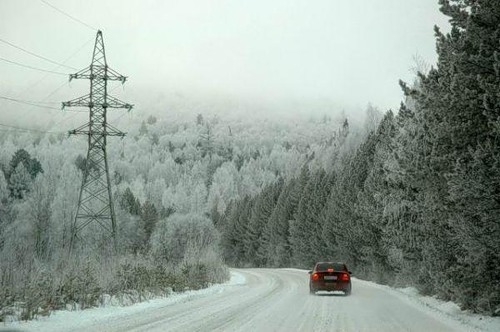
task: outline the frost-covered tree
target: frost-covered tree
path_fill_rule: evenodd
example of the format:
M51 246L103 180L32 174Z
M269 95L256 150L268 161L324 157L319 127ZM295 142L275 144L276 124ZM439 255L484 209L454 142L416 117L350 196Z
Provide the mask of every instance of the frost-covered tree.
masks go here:
M75 160L74 165L83 173L85 171L86 165L86 159L83 155L79 154Z
M265 260L268 266L275 267L289 267L291 262L291 252L292 248L290 242L290 223L293 219L297 211L299 200L301 195L302 189L297 178L292 178L290 182L286 183L277 200L276 206L264 227L261 248L265 256Z
M295 216L290 226L290 242L292 245L292 259L295 266L306 267L311 267L319 260L323 253L324 247L324 242L322 236L322 225L320 217L321 213L324 208L332 186L333 176L327 173L323 170L311 174L302 191ZM300 178L305 179L306 177Z
M0 171L0 202L2 202L6 203L6 199L7 200L9 195L8 188L8 184L5 178L4 173Z
M246 235L246 226L248 222L252 208L253 202L250 197L246 196L241 200L231 202L225 213L223 221L218 229L222 232L221 239L221 246L224 259L231 266L242 266L244 261L245 248L244 243L244 239Z
M458 289L463 289L474 275L456 271L469 271L464 265L474 266L481 261L490 266L499 265L499 255L491 255L485 251L478 255L478 247L470 246L464 250L462 238L463 230L478 223L476 214L472 205L463 205L464 198L485 197L485 192L494 193L494 178L496 170L494 153L499 145L495 125L498 121L498 111L500 103L497 91L500 81L498 74L498 52L500 41L495 37L499 32L500 9L496 1L455 1L440 0L441 11L450 18L451 32L445 35L436 28L438 59L438 65L426 75L420 74L421 81L418 89L406 89L406 93L415 100L415 115L424 135L416 137L414 145L422 159L416 174L420 177L415 197L417 216L424 241L419 250L424 259L423 268L437 272L425 278L422 288L462 302L464 306L489 311L500 306L500 298L492 298L493 289L475 290L475 297L484 302L470 300L469 295L455 295ZM463 174L483 174L485 186L472 186ZM491 223L485 222L484 231L491 231ZM498 278L498 274L488 276ZM496 207L490 205L490 211ZM484 168L479 172L478 167ZM443 279L450 282L443 283ZM463 194L457 195L461 190Z
M127 187L124 192L121 196L119 201L120 207L132 215L140 215L141 211L141 205L139 201L133 194L129 187Z
M390 236L391 232L387 228L387 218L384 212L386 207L387 197L391 196L391 189L388 184L387 173L387 165L389 157L394 149L395 121L392 111L388 111L385 115L373 136L371 138L375 144L371 165L369 167L367 176L357 196L357 200L356 209L359 215L359 219L356 223L356 229L360 232L358 246L362 248L358 260L363 261L364 268L370 276L371 279L385 283L390 280L392 272L388 265L388 251L392 245Z
M74 221L78 200L79 188L81 181L81 173L68 162L61 167L59 175L60 182L56 184L56 188L53 194L54 196L50 208L50 223L53 232L52 241L55 247L62 251L68 250L71 236L71 226Z
M52 231L50 222L51 218L51 206L54 196L54 183L50 183L50 178L44 176L40 176L35 179L27 201L29 208L29 218L32 224L32 231L36 257L43 260L49 259L49 251L51 243Z
M243 240L245 255L245 262L257 266L262 266L266 263L265 261L266 253L261 250L262 242L267 240L262 238L263 231L265 226L269 221L269 219L275 207L276 202L282 187L284 181L278 181L278 182L263 189L262 193L256 198L255 203L251 211L251 215L245 228L245 235Z
M498 217L500 210L499 200L500 196L498 189L500 185L500 150L489 142L477 147L473 155L474 159L466 164L459 162L457 163L454 175L450 180L450 197L456 207L452 214L454 222L452 226L456 237L459 241L459 249L456 254L459 258L459 264L451 269L457 274L453 276L454 282L464 289L460 299L465 306L478 306L485 311L491 311L499 301L500 287L495 281L500 277L500 255L498 251L500 235L500 224ZM494 281L489 282L478 289L476 284L472 282L470 273L460 273L460 269L473 269L478 273L482 275L484 279ZM477 296L481 296L479 303L475 303Z
M32 179L30 174L26 168L25 169L24 163L19 163L15 168L13 172L11 173L9 181L9 188L11 197L18 199L23 199L26 195L30 188L32 184Z
M9 164L11 172L15 170L21 162L33 180L39 173L43 172L42 166L39 161L35 158L31 158L31 156L25 149L20 149L15 152Z
M2 171L0 171L0 252L2 248L4 243L4 237L6 233L5 229L10 221L10 212L9 195L8 184L6 180Z
M139 130L139 134L140 136L144 136L148 134L148 129L147 125L145 121L142 121L141 126Z
M208 199L208 205L216 209L217 213L222 213L226 210L227 206L232 199L239 199L237 182L238 180L238 173L234 163L226 162L217 169L213 177L212 184L210 187Z
M216 148L215 143L215 139L212 124L207 122L204 126L199 136L199 140L197 146L201 151L201 156L203 157L208 156L211 161L212 156L214 153Z
M376 107L371 104L368 104L365 111L364 129L366 134L373 132L376 130L383 116L383 114Z
M140 216L141 216L142 226L144 230L145 238L145 244L147 244L154 230L159 219L158 212L154 204L147 200L143 204L141 207Z

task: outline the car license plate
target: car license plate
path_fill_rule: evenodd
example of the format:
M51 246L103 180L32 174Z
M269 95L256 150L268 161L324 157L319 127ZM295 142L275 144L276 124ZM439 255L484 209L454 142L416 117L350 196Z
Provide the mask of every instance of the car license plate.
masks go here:
M337 276L324 276L324 280L337 280Z

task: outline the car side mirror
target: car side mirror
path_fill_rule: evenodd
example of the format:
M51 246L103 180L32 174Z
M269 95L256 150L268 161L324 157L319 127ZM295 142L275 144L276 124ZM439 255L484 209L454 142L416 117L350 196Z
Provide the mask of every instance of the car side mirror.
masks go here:
M309 273L307 274L312 274L313 271L311 270L307 272Z
M352 272L351 271L347 271L349 275L350 274L351 276Z

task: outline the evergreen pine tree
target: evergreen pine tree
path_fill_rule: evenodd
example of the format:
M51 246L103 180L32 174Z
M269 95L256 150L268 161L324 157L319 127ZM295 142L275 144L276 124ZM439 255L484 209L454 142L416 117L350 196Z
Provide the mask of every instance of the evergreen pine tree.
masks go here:
M294 220L290 229L290 241L292 245L293 261L294 265L307 268L312 266L317 261L324 259L324 244L322 234L322 224L320 216L325 205L332 186L331 177L324 170L320 170L312 174L302 192L297 211Z
M268 222L264 228L263 238L267 239L267 245L261 247L265 253L267 265L273 267L286 267L290 266L291 252L291 248L289 240L290 235L289 228L289 224L296 213L298 205L300 193L298 191L302 189L298 186L298 179L291 179L289 182L283 185L283 189L280 194L277 201L276 206L271 215Z
M130 189L130 187L127 187L124 192L121 196L120 201L120 207L132 215L136 215L137 216L141 214L141 205L139 201L135 197Z
M278 183L266 186L262 191L255 199L255 203L251 211L250 217L246 226L246 235L243 242L245 251L245 262L253 266L263 266L265 263L265 255L263 250L259 250L264 240L262 236L264 228L268 221L274 209L278 195L282 185L282 181L278 181Z
M145 235L145 244L149 243L150 237L154 230L159 219L157 210L155 206L147 199L141 207L141 220Z
M19 163L14 170L10 176L9 183L9 188L11 197L18 199L23 199L26 195L29 190L32 183L32 179L30 174L28 172L23 163Z
M394 148L393 143L395 132L395 121L392 111L388 111L385 115L372 138L375 143L372 162L366 179L358 195L356 209L359 215L358 225L357 229L362 230L359 237L360 241L359 246L363 248L361 254L363 255L364 267L371 280L384 283L388 282L392 272L389 267L388 262L388 245L383 241L386 228L386 218L384 214L386 199L390 194L390 190L387 180L387 164L388 158Z
M43 170L39 161L35 158L31 158L30 154L24 149L20 149L15 152L9 164L10 170L8 174L7 179L9 180L12 173L17 167L21 162L33 180L39 173L43 173Z
M405 123L397 139L399 150L396 158L403 175L393 174L392 179L400 179L404 189L395 191L403 194L404 199L397 212L404 222L404 237L396 236L403 249L403 256L414 259L413 268L417 283L423 290L435 293L444 298L460 301L467 308L494 311L500 306L499 298L490 294L498 294L498 289L485 287L479 289L470 284L478 268L489 271L484 274L488 280L498 280L498 271L490 267L499 265L499 256L491 253L492 239L485 235L491 232L498 238L497 221L490 217L498 212L498 184L493 180L498 176L496 162L499 148L498 123L498 111L500 107L498 89L500 84L498 51L500 42L498 37L500 30L500 7L496 1L489 0L481 1L440 0L442 13L450 17L452 28L449 34L444 35L436 28L438 58L438 65L425 75L421 73L418 87L410 89L403 85L406 94L411 97L412 103L404 106L399 116ZM392 218L391 225L396 226L399 218ZM391 227L397 234L399 227ZM434 271L430 276L426 271Z

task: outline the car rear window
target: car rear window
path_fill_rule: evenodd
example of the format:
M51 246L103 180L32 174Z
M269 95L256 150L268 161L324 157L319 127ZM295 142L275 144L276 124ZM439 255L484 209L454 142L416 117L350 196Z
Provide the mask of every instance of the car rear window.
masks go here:
M318 263L316 266L315 270L318 271L327 271L328 269L332 269L335 271L345 271L345 267L344 264L338 263Z

